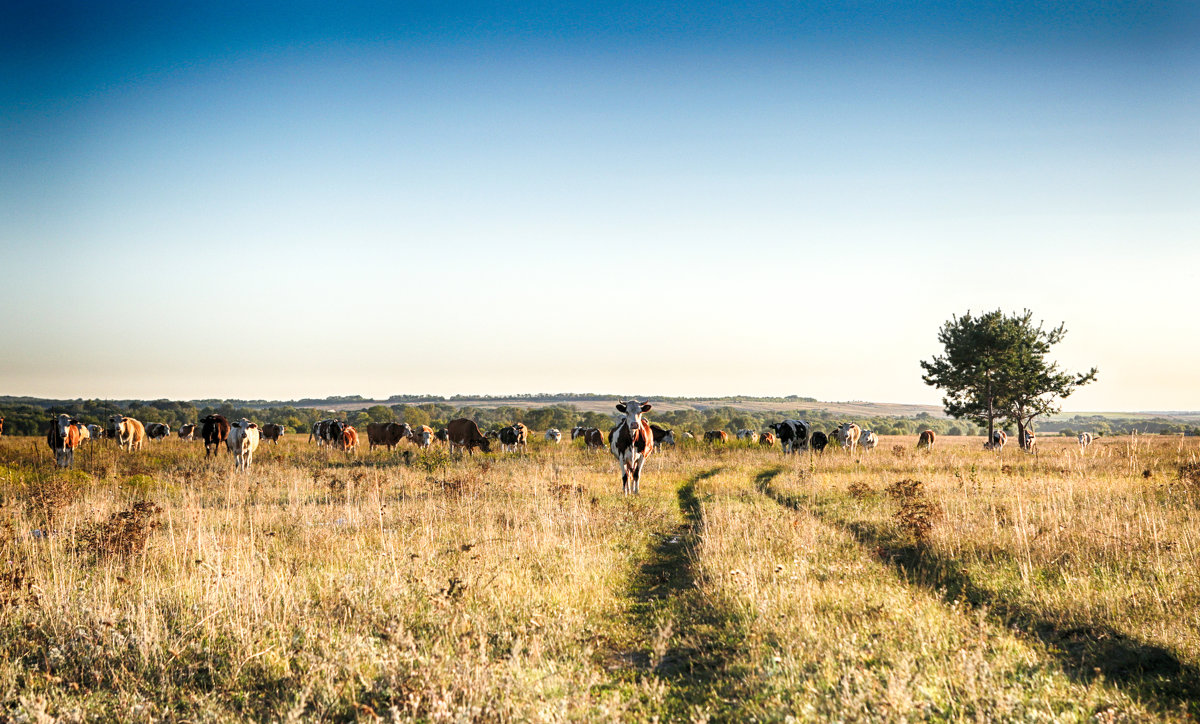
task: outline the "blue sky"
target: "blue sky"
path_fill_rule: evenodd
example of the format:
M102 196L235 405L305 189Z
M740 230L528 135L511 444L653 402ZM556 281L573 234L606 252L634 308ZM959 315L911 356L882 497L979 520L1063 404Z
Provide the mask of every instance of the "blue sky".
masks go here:
M5 296L25 303L0 321L0 389L9 394L104 397L283 397L340 394L602 391L671 394L796 394L835 399L936 402L916 363L936 353L936 328L956 311L1024 308L1072 330L1058 357L1071 368L1101 367L1101 380L1068 402L1072 409L1200 409L1200 323L1190 310L1200 249L1200 7L1187 3L466 3L277 3L42 3L6 3L9 22L0 26L0 248Z

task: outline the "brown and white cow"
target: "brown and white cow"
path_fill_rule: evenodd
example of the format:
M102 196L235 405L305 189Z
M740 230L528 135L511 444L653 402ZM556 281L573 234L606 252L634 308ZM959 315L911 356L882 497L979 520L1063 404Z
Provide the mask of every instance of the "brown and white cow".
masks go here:
M210 414L201 420L201 433L205 448L206 457L211 455L215 457L219 453L220 445L227 441L231 428L229 421L221 414Z
M231 425L226 441L229 450L235 457L235 470L248 472L252 462L253 454L259 445L260 437L260 431L257 425L244 417Z
M856 423L843 423L838 429L838 442L847 452L852 454L856 451L862 432L861 428Z
M51 421L47 434L47 443L54 453L57 467L69 467L73 465L74 450L81 444L81 433L82 425L76 420L65 414L60 414L57 418Z
M178 437L182 440L190 441L194 439L196 429L197 425L194 423L186 423L181 425L178 431Z
M145 425L147 439L156 441L165 439L170 435L170 426L164 423L151 422Z
M451 453L458 447L465 448L469 454L474 455L474 448L478 447L485 453L490 452L490 440L483 435L475 421L465 418L461 418L450 421L447 425L448 441Z
M920 433L917 445L918 449L925 448L932 450L935 443L936 435L934 431L929 429L926 429Z
M120 415L111 415L108 420L108 435L117 440L119 448L132 452L141 449L146 436L143 424L136 419Z
M4 435L3 434L4 422L4 418L0 416L0 436Z
M277 445L279 440L284 436L286 429L285 425L274 423L266 423L261 426L260 432L262 441L271 443Z
M373 422L367 424L367 433L369 450L373 450L377 446L386 446L390 452L402 441L411 437L412 429L407 423L385 422Z
M412 429L409 438L417 447L422 449L429 448L432 444L436 437L435 431L430 426L422 425Z
M621 468L622 475L623 493L627 495L639 493L641 473L647 458L654 449L653 433L648 420L642 419L642 413L648 412L652 407L649 403L641 403L636 400L618 402L615 408L626 416L610 432L608 437L611 451Z
M775 434L771 432L762 432L759 437L759 446L773 447L776 440Z
M704 441L711 443L719 443L723 444L727 442L729 438L728 433L722 430L713 430L704 432Z
M544 435L546 441L556 445L562 442L562 434L560 430L556 428L549 428Z
M1028 452L1033 452L1036 446L1036 434L1031 430L1026 429L1024 432L1023 439L1021 445L1024 450Z

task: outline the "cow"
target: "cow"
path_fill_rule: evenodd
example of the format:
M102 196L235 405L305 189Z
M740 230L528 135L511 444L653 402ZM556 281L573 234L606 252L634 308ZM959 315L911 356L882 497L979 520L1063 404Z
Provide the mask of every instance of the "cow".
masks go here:
M1026 429L1023 434L1022 445L1023 449L1028 452L1033 452L1036 445L1036 434L1031 430Z
M736 432L737 439L747 441L751 444L757 443L757 433L748 429L741 429Z
M4 435L3 434L3 428L4 418L0 416L0 436Z
M225 442L235 461L235 470L244 472L248 472L252 462L253 454L259 445L260 437L260 431L257 425L245 418L243 418L230 426Z
M856 423L843 423L838 429L838 442L847 452L853 454L856 450L862 433L861 429Z
M80 443L86 442L90 442L91 438L91 433L88 426L78 421L74 421L74 425L79 429Z
M356 454L358 439L357 431L354 427L347 424L340 424L341 431L338 442L342 450L348 454Z
M728 433L722 430L713 430L704 432L704 441L710 443L719 443L723 444L727 442L729 438Z
M527 434L528 430L522 423L518 423L501 429L498 436L501 444L502 451L509 452L516 452L518 447L525 451L527 448Z
M432 444L436 434L431 427L422 425L412 429L409 438L417 447L422 449L429 448Z
M652 407L649 403L641 403L636 400L619 401L615 408L626 416L610 432L608 437L610 449L621 468L623 491L624 495L639 494L641 473L646 460L654 448L654 440L649 421L642 418L642 414L649 411Z
M589 429L582 426L577 426L571 429L570 435L572 441L584 435L585 431Z
M983 446L985 450L991 450L1002 451L1006 444L1007 440L1007 434L1002 430L994 430L991 439L985 442Z
M812 433L810 440L810 446L812 450L818 453L822 453L829 443L829 439L825 432L817 431Z
M150 423L145 426L147 439L157 441L162 440L169 436L171 431L170 426L164 423Z
M259 427L261 442L270 442L276 445L286 432L286 426L276 423L265 423Z
M860 444L864 451L870 451L876 448L878 444L878 436L874 431L868 430L861 430Z
M934 431L929 429L926 429L920 433L917 445L917 449L925 448L932 450L934 446L936 435Z
M192 423L186 423L181 425L178 431L178 437L182 440L190 441L194 439L196 428L196 424Z
M228 440L231 428L229 421L223 416L219 414L211 414L200 420L202 438L204 442L206 458L210 456L216 457L219 453L220 445Z
M86 427L89 433L90 440L94 442L102 439L105 437L104 428L97 424L88 424Z
M373 450L377 446L386 446L390 452L402 441L406 439L410 439L413 433L411 426L407 423L385 422L373 422L368 424L366 429L368 440L369 450Z
M784 454L796 453L807 448L809 441L810 429L807 423L800 420L788 419L781 422L768 425L779 439Z
M69 467L73 465L74 452L81 442L80 432L81 426L78 421L65 414L60 414L57 418L51 420L46 437L48 445L54 453L57 467Z
M449 438L448 428L443 427L438 430L435 435L436 439L437 439L443 442L448 442Z
M342 433L346 424L334 419L326 419L317 421L313 426L309 438L310 442L315 440L318 447L329 445L340 445Z
M551 428L546 431L545 436L545 440L556 445L560 443L562 439L562 434L560 430L555 428Z
M447 423L447 432L450 451L454 452L456 447L465 448L470 455L474 455L474 448L479 447L484 454L490 452L490 440L482 434L477 424L472 420L465 418L458 418Z
M145 438L145 429L141 422L136 419L117 414L109 416L108 436L117 439L119 449L124 449L130 452L141 449Z
M1090 444L1092 444L1093 440L1092 434L1088 432L1081 432L1078 436L1078 441L1081 451L1085 451Z
M583 432L583 438L588 449L601 449L605 448L607 444L603 432L597 428L586 428Z
M690 432L686 431L683 434L683 439L688 440L694 440L696 439L694 434Z
M676 443L673 430L661 427L657 425L651 424L650 428L653 435L655 447L671 446L674 447Z
M771 432L764 432L759 435L759 446L773 447L776 440L775 434Z

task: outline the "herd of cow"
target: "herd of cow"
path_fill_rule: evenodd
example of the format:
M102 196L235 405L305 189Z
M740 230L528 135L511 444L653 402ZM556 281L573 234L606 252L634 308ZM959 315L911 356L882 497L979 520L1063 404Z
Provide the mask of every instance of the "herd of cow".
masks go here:
M625 416L606 436L599 428L575 427L570 433L571 441L582 438L589 449L608 448L620 464L624 493L638 494L643 465L655 447L676 445L674 431L652 424L642 416L652 405L634 400L619 402L615 408ZM368 423L366 431L370 451L381 445L391 451L404 440L426 449L437 440L447 443L452 453L461 448L473 456L476 447L488 454L493 439L499 440L503 452L525 451L531 430L521 422L484 434L473 420L462 418L450 421L445 428L435 431L430 427L391 422ZM106 439L116 440L119 448L130 452L140 450L145 440L164 440L172 430L162 422L144 425L136 419L117 414L108 417L108 426L86 425L68 415L60 414L50 424L46 438L59 467L73 466L74 451L85 442ZM827 433L812 429L805 421L790 419L768 425L771 431L758 433L746 428L736 432L737 439L771 448L778 441L785 455L810 450L820 454L832 441L850 453L873 450L880 442L877 433L846 422ZM283 425L268 423L260 426L244 418L233 423L220 414L210 414L197 423L182 424L177 433L182 440L193 440L198 426L207 456L216 456L223 443L234 456L236 470L248 471L260 441L277 443L286 431ZM360 440L356 428L336 419L326 419L314 423L308 441L354 454ZM985 449L1001 451L1007 443L1007 434L997 429L984 445ZM704 432L705 443L725 444L731 436L721 429ZM932 450L937 435L928 429L919 433L917 448ZM1021 447L1031 452L1037 441L1032 431L1025 431ZM564 438L559 429L550 429L545 434L545 440L557 444ZM1081 449L1087 449L1094 437L1085 431L1078 438ZM683 432L683 439L695 439L691 433Z

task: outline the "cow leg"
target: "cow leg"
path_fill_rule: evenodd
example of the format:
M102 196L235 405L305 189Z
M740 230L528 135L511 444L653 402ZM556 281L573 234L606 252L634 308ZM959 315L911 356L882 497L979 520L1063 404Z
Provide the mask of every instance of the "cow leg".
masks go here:
M640 494L640 478L645 461L645 457L643 457L637 461L633 476L633 494Z

